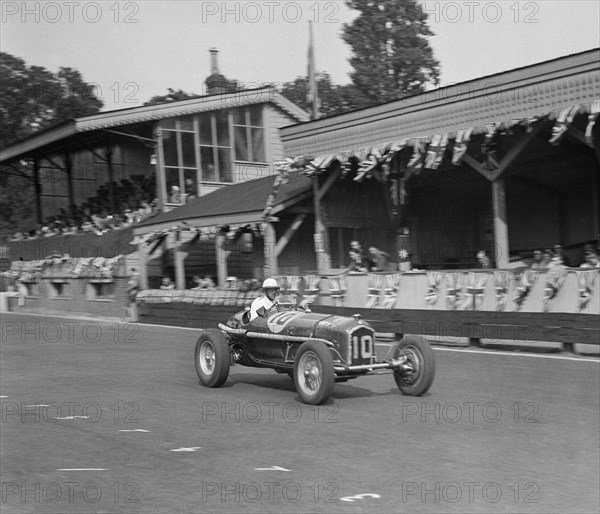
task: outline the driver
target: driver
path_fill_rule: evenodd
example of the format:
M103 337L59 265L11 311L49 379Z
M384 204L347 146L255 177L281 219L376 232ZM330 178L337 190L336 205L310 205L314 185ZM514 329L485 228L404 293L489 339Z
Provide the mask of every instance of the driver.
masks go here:
M279 310L279 303L276 298L280 291L280 288L276 280L272 278L268 278L263 282L262 287L264 294L264 296L258 298L253 301L250 308L250 321L252 321L259 316L266 317L271 310Z

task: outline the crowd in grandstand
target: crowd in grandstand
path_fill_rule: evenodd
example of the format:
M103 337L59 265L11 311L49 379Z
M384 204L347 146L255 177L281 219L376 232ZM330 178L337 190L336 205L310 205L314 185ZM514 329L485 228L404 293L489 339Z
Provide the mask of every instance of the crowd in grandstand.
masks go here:
M61 208L58 214L47 218L39 228L26 232L15 232L11 239L15 241L81 233L94 233L98 235L102 235L110 231L136 224L152 216L158 212L157 199L152 200L155 193L154 181L149 179L143 175L134 175L127 179L102 185L97 190L96 195L79 205L74 205L70 211ZM116 205L117 212L112 212L111 205ZM111 185L112 187L112 201L111 198Z

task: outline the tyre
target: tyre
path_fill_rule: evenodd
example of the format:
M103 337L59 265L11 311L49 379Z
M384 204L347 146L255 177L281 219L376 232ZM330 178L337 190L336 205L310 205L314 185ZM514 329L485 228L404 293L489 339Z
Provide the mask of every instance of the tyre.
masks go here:
M407 395L415 396L419 396L425 393L431 386L433 382L435 373L435 359L433 350L427 341L423 338L419 336L405 336L401 341L397 342L392 354L392 359L397 359L404 355L407 359L406 366L398 370L394 370L394 378L397 385L401 392Z
M324 344L316 342L305 342L300 347L295 357L293 376L295 387L302 400L308 404L319 405L326 401L331 394L334 384L334 375L333 360L330 351Z
M200 381L204 386L211 387L219 387L223 385L227 379L230 368L230 352L226 336L220 330L212 329L202 331L195 348L195 365L197 374Z

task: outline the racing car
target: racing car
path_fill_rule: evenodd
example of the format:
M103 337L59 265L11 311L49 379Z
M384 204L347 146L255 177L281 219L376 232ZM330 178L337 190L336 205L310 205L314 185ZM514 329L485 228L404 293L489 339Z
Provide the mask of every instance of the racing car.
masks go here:
M331 395L335 382L341 382L371 374L393 373L396 384L402 393L413 396L421 396L431 387L435 372L435 361L433 351L427 342L420 336L408 335L393 344L385 357L381 361L377 360L375 329L358 314L351 317L314 313L307 305L279 302L279 309L251 321L249 309L231 316L225 324L219 323L217 329L203 329L195 347L195 367L201 385L213 388L222 386L227 380L231 366L238 365L261 368L271 368L292 378L297 392L303 402L316 405L324 403Z

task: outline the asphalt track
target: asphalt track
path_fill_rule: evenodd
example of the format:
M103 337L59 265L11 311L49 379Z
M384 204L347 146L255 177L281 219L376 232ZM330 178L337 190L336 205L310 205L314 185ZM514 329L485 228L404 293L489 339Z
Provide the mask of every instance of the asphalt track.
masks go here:
M600 477L600 371L599 360L436 349L437 375L430 393L418 399L400 395L390 375L364 378L336 385L331 402L318 408L301 404L289 378L271 371L234 367L226 385L218 390L199 386L193 362L195 330L4 313L2 319L0 394L2 398L1 449L2 514L27 512L76 513L101 512L175 513L180 512L453 512L583 513L600 511L599 489Z

